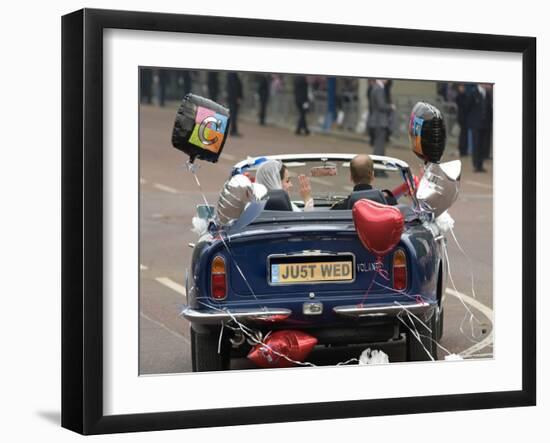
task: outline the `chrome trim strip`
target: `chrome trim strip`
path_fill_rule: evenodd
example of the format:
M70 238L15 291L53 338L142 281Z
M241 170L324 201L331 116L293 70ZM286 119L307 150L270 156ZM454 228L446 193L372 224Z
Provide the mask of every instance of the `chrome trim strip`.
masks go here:
M333 310L336 314L349 317L370 317L391 316L395 316L403 310L406 309L416 314L426 312L432 306L428 303L424 302L424 303L401 304L389 305L350 305L333 307Z
M240 309L230 310L230 315L227 311L221 310L197 310L190 307L186 306L179 315L193 323L202 324L214 324L222 322L227 322L235 318L239 320L260 320L264 317L274 315L291 315L292 311L285 308L272 308L248 310Z

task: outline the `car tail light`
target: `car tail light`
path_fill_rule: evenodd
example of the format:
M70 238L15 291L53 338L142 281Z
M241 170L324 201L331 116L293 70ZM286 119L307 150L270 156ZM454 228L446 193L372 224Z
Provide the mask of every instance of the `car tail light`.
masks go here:
M211 294L214 299L220 300L225 298L227 294L226 279L226 273L225 262L224 258L220 256L216 256L213 260L211 268Z
M394 253L393 260L393 288L397 290L402 290L406 289L407 285L407 264L406 257L405 253L403 249L399 249Z

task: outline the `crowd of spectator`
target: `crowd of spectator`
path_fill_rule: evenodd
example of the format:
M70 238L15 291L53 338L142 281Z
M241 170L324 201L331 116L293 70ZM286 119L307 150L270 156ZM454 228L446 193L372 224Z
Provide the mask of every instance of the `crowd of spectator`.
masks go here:
M330 131L342 120L344 100L350 100L349 91L353 91L351 97L355 96L354 106L359 107L357 79L316 76L269 74L258 73L252 75L253 86L250 92L256 95L258 125L264 126L267 120L268 104L272 96L278 94L286 87L292 91L296 112L295 135L309 135L308 115L315 104L315 93L321 91L324 99L323 104L326 108L321 130ZM492 127L493 91L492 84L437 82L436 91L439 101L453 106L456 111L456 122L459 126L458 153L461 157L471 156L475 172L485 172L484 161L492 156ZM142 103L152 103L155 95L157 105L165 106L167 83L176 84L178 97L192 91L194 81L201 83L201 87L210 99L221 102L229 108L231 116L230 135L241 136L238 128L244 93L242 74L229 72L222 76L219 72L209 71L204 75L188 70L145 69L140 70L140 91ZM367 112L362 113L357 110L357 118L365 120L363 125L374 154L384 155L386 146L391 136L397 129L399 117L392 95L393 80L383 79L368 79L367 98Z
M438 94L443 101L456 103L457 113L457 121L460 128L458 147L460 157L471 156L475 172L486 172L483 164L485 160L492 157L493 97L493 84L485 83L449 83L438 83Z

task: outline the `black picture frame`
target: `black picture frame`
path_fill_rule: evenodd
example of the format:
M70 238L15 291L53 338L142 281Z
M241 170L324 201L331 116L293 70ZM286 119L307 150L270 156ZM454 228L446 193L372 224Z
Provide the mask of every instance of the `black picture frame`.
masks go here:
M536 75L536 38L525 37L293 22L222 17L85 9L62 17L62 426L83 434L93 434L343 418L525 406L536 405ZM508 52L522 54L522 124L523 246L521 311L522 321L522 389L514 391L317 403L277 405L106 416L103 411L103 317L103 147L103 31L110 28L136 30L161 31L341 42Z

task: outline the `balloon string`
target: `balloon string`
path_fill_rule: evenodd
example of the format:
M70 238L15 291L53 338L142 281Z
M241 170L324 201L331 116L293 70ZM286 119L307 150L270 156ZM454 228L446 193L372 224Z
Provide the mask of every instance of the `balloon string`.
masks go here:
M234 328L227 326L231 329L236 329L240 330L254 343L259 346L264 354L268 351L275 355L288 361L298 366L303 366L316 367L318 366L310 362L302 362L291 358L268 345L265 341L271 333L271 330L265 335L264 339L259 338L255 335L255 331L238 321L236 317L227 309L222 309L218 307L199 301L204 306L214 310L226 313L230 316L238 328ZM453 355L449 350L430 337L419 333L412 318L414 317L420 324L430 332L433 332L425 323L403 305L395 301L402 309L396 317L410 332L413 337L419 342L432 361L436 361L420 338L424 338L428 339L449 355ZM352 358L345 361L337 363L336 366L344 366L353 363L359 363L359 359ZM225 325L222 321L218 346L218 354L221 350L222 336ZM412 328L403 320L402 315L405 312Z
M413 325L414 330L398 315L397 317L400 322L406 327L407 327L412 336L419 342L426 353L433 362L435 359L427 349L421 339L421 337L416 327Z
M473 313L461 296L455 285L451 270L450 262L447 250L445 245L444 252L448 265L447 271L452 285L458 295L458 297L465 310L465 314L459 326L459 330L463 336L473 343L479 343L480 340L483 334L476 334L475 329L474 321L481 325L482 323ZM398 290L383 284L377 281L373 282L378 286L384 289L392 292L397 295L402 295L408 298L413 299L418 303L424 303L425 301L420 294L413 295L406 292L406 290ZM464 323L468 320L470 325L470 334L467 334L464 329Z
M208 304L203 302L199 302L209 308L227 313L243 333L253 342L257 345L259 345L262 353L270 352L275 355L286 360L295 365L302 366L316 367L318 366L310 362L303 362L295 360L280 352L275 349L269 345L263 340L258 338L254 335L253 330L249 328L237 320L237 318L227 309L222 309ZM264 337L267 338L269 334ZM223 322L222 327L223 329ZM220 340L221 343L221 337Z
M252 342L261 347L260 349L264 349L281 358L283 358L293 364L300 366L316 367L318 366L310 362L304 362L295 360L280 352L274 349L264 341L271 335L271 330L262 338L264 339L259 338L255 335L255 331L238 321L236 317L226 308L222 309L204 302L198 301L204 306L214 310L226 313L230 316L232 320L239 328L233 328L222 322L218 347L218 354L221 349L222 336L224 327L241 330ZM337 363L336 366L344 366L353 363L358 363L360 359L352 358L345 361Z
M251 293L254 298L259 302L258 297L257 297L248 281L231 251L229 247L224 238L224 232L220 230L219 232L221 240L230 256L232 261Z
M395 294L402 295L410 299L414 299L417 303L425 303L425 301L422 296L421 294L408 294L405 289L401 290L398 290L382 284L379 282L375 282L376 285L382 288L392 292Z
M347 365L351 363L359 363L360 361L360 360L356 358L352 358L345 361L337 363L336 366L342 366Z
M220 332L218 342L218 346L217 353L220 354L221 354L222 341L224 330L224 324L223 321L221 325Z
M417 316L412 312L405 306L396 301L395 300L395 304L397 304L403 310L398 314L400 314L404 311L406 312L409 317L413 317L426 329L431 333L432 333L432 329L428 326Z
M458 248L467 260L469 264L470 271L471 283L472 294L473 298L476 298L475 290L474 286L474 276L472 260L471 259L466 253L460 244L454 232L454 228L450 228L450 231L455 242Z
M383 265L381 257L377 257L377 259L375 263L375 267L373 277L359 305L361 307L363 306L366 299L375 282L377 276L379 275L385 280L389 281L389 274L387 270L383 269Z
M202 187L198 178L197 171L199 167L198 165L188 161L186 164L188 169L192 174L197 184L200 193L206 206L209 208L210 206L203 191Z
M446 244L444 244L443 247L444 253L447 261L448 267L447 271L452 285L459 300L465 309L466 311L462 321L459 327L459 331L469 340L475 343L479 342L483 334L476 335L475 332L474 319L480 326L482 323L474 314L464 301L462 296L460 292L458 291L453 278L451 269L451 265ZM470 317L469 320L471 332L471 338L465 333L463 327L467 317L469 313Z
M458 295L459 300L463 305L466 311L459 327L459 330L466 338L474 343L478 343L482 336L475 333L474 319L480 326L483 323L476 317L460 295L460 293L457 289L452 276L450 262L447 250L445 245L444 250L448 265L448 274L452 285ZM419 303L424 303L424 300L420 294L413 295L406 293L406 290L397 290L379 282L375 282L376 285L382 288L390 291L396 294L403 295L409 298L414 299ZM469 337L464 330L464 324L468 316L470 314L469 320L472 338ZM473 337L476 340L472 340Z
M400 318L400 317L401 312L397 317L409 330L412 334L416 340L419 340L425 350L433 361L434 361L434 359L432 355L428 352L424 345L420 340L420 338L424 338L429 340L433 343L439 348L443 351L447 353L447 355L454 355L450 351L435 340L431 337L423 334L420 334L417 329L416 331L416 335L409 326L404 322L402 318Z
M411 334L420 344L426 353L432 361L435 361L434 357L428 350L424 344L421 339L422 335L419 333L413 320L412 320L410 311L403 307L402 306L403 310L397 315L397 319L406 326L409 330ZM404 311L407 315L407 317L411 324L412 328L401 318L401 315ZM422 321L421 324L427 328L431 333L431 329L426 326ZM417 318L419 317L414 316Z

